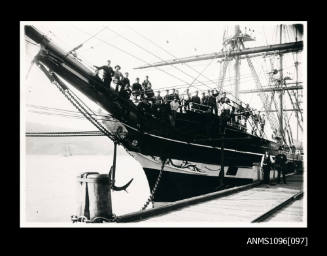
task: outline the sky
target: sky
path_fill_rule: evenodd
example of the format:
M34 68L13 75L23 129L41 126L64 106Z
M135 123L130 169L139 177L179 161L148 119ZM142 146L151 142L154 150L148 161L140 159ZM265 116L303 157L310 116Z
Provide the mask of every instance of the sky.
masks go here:
M246 42L245 47L251 47L279 43L277 24L291 24L291 22L182 22L141 22L26 22L20 25L31 24L44 33L62 48L68 51L85 42L81 48L77 50L77 55L88 66L105 64L109 58L114 66L118 63L122 68L121 72L129 72L131 82L138 76L142 82L144 77L148 75L154 89L173 86L177 88L194 82L194 86L199 83L196 78L213 88L219 76L220 64L217 59L163 67L158 68L140 69L135 68L147 64L170 59L197 55L221 51L224 31L232 31L235 24L239 24L244 32L245 27L250 28L256 40L252 42ZM33 105L75 110L54 85L50 83L42 72L34 64L25 80L32 59L37 53L40 48L25 41L24 35L20 43L24 50L21 57L23 68L23 80L21 84L21 89L25 102L23 111L26 122L33 122L69 128L79 130L94 130L95 128L85 120L70 119L62 117L43 115L31 113L28 106ZM253 58L252 60L263 86L267 85L267 72L271 71L271 61L267 58ZM245 60L241 60L241 73L240 90L256 88L248 66ZM287 53L284 57L284 76L288 75L292 78L291 82L295 82L294 67L295 56ZM256 94L242 94L241 99L255 108L262 109L262 103ZM233 92L233 65L229 67L226 74L225 90ZM288 29L283 35L282 42L294 41L294 32ZM296 131L296 121L294 112L290 119L292 130ZM303 65L299 65L299 81L304 81ZM292 108L286 94L284 98L285 108ZM96 110L97 106L82 96L83 99ZM278 68L279 59L274 57L272 64ZM191 91L209 88L203 87L191 87ZM298 57L300 62L304 61L301 53ZM203 72L203 76L198 76L198 72Z

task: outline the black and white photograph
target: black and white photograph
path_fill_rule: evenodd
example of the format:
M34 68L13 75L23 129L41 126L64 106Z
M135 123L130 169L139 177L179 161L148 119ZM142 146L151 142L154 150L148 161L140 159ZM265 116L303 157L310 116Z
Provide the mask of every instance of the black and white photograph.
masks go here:
M31 21L20 21L20 227L98 227L258 227L307 228L307 22L302 21Z

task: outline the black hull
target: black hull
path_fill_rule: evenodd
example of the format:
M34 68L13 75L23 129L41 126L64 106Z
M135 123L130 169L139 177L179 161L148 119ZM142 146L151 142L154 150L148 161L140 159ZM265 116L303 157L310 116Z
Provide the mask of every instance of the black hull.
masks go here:
M154 195L154 202L170 202L184 199L212 192L217 191L219 184L219 178L210 176L194 175L172 172L163 172L163 173L156 191ZM151 191L153 190L154 186L159 174L160 170L155 169L143 168L147 178ZM254 181L251 179L224 178L224 185L234 186L248 184Z
M136 152L146 155L158 156L163 158L174 159L203 163L214 164L221 164L221 147L217 146L208 146L210 145L182 141L147 133L143 134L127 127L128 133L127 137L123 142L124 147L129 151ZM224 162L225 166L252 167L254 163L260 163L265 149L264 147L260 148L260 144L257 139L251 140L239 140L237 146L226 143L227 144L224 149ZM136 148L131 145L133 140L137 140L138 144ZM254 149L256 145L256 151Z

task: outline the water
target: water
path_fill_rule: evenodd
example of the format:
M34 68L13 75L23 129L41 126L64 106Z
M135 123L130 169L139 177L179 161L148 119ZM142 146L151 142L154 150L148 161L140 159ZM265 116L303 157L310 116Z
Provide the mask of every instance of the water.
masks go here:
M103 173L108 173L110 167L112 163L112 155L75 155L71 156L53 155L26 155L25 170L25 190L23 187L23 191L25 198L25 207L20 210L25 212L25 222L39 222L43 223L52 222L67 222L71 223L70 216L77 213L77 195L80 191L77 185L77 176L82 172L89 171ZM140 164L127 154L123 156L118 155L117 160L116 181L116 185L120 186L126 183L132 178L135 178L126 191L112 192L112 205L114 214L119 215L140 210L148 198L150 194L149 186L146 177Z

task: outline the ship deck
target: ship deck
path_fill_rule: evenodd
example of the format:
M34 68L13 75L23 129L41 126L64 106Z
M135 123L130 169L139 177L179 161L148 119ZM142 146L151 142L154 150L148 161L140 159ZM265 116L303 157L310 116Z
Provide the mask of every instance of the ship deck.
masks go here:
M119 222L143 221L142 223L156 224L157 223L198 223L229 223L274 222L278 222L286 224L304 222L304 202L303 198L296 200L289 199L303 191L303 175L295 174L287 176L287 184L279 184L267 186L263 184L256 183L248 185L242 186L244 188L231 188L227 195L225 191L212 193L198 197L179 201L169 204L159 206L142 212L127 214L119 217Z

